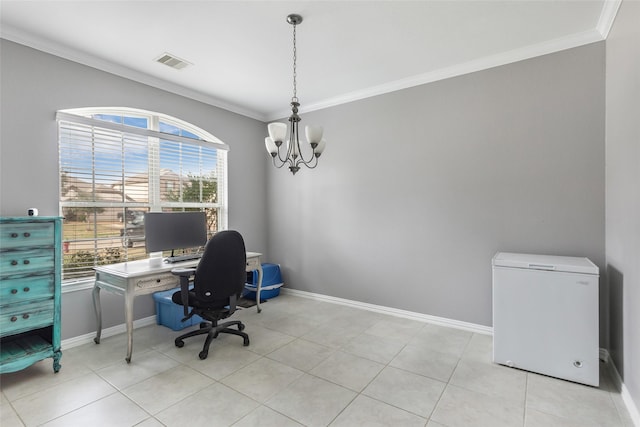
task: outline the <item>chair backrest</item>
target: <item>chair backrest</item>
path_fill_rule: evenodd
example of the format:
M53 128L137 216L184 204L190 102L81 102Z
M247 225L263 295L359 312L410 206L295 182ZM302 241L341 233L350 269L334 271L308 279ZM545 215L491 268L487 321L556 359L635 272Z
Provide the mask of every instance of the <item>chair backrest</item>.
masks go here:
M216 233L207 243L202 257L197 267L194 282L194 288L196 299L205 304L217 305L221 304L226 305L231 295L237 295L242 294L246 280L246 253L243 237L236 231L229 230Z

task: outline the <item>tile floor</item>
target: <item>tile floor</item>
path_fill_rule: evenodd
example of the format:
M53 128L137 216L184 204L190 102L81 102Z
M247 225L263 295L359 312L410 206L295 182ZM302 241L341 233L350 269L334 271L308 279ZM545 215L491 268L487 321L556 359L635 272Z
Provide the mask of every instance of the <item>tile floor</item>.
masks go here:
M180 333L161 326L149 326L135 330L133 361L128 365L124 360L127 339L123 334L103 339L100 345L91 343L63 350L62 370L53 375L51 358L22 371L1 376L0 426L4 427L23 426L274 426L450 426L527 426L633 426L630 418L603 365L599 389L491 364L492 337L284 294L265 303L261 315L254 308L242 310L234 316L243 319L252 344L244 348L240 337L224 335L213 342L208 359L201 361L198 356L204 337L187 339L183 348L174 347L173 338Z

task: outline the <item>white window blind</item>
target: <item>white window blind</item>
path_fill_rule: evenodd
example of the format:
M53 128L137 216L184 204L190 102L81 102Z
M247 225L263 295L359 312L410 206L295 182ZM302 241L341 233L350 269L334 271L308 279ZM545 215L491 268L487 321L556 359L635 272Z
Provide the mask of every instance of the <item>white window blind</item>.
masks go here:
M63 232L63 273L65 280L78 279L93 275L93 266L148 257L144 245L144 212L199 210L207 212L210 233L226 228L226 158L227 146L219 142L197 139L197 128L191 126L186 130L172 124L167 117L149 117L148 123L168 123L179 130L172 134L60 112L58 116L61 214L65 217Z

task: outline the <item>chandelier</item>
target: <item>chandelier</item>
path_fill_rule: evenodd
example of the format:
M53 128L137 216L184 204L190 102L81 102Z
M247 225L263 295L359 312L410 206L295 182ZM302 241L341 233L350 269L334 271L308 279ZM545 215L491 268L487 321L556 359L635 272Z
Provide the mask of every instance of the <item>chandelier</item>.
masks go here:
M289 165L289 170L295 175L302 165L312 169L318 165L318 159L326 146L326 141L322 139L323 131L322 127L316 126L305 126L305 132L306 138L311 149L305 155L301 149L299 135L299 123L301 119L298 113L299 101L297 97L296 70L297 61L296 38L296 26L302 22L302 16L295 14L289 14L286 21L293 26L293 96L291 100L291 107L292 113L288 119L290 124L276 122L268 124L268 130L269 136L265 138L265 146L271 156L275 167L282 168L285 164ZM286 145L286 152L282 158L281 148L288 134Z

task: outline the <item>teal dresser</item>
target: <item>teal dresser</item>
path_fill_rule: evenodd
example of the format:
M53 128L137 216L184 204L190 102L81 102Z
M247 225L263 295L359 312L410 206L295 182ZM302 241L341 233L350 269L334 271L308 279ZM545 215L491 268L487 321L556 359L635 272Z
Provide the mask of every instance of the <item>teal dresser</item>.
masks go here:
M61 302L61 246L62 220L58 217L2 217L0 221L0 373L13 372L23 369L41 360L53 357L53 371L58 373L60 366L61 350L60 346Z

